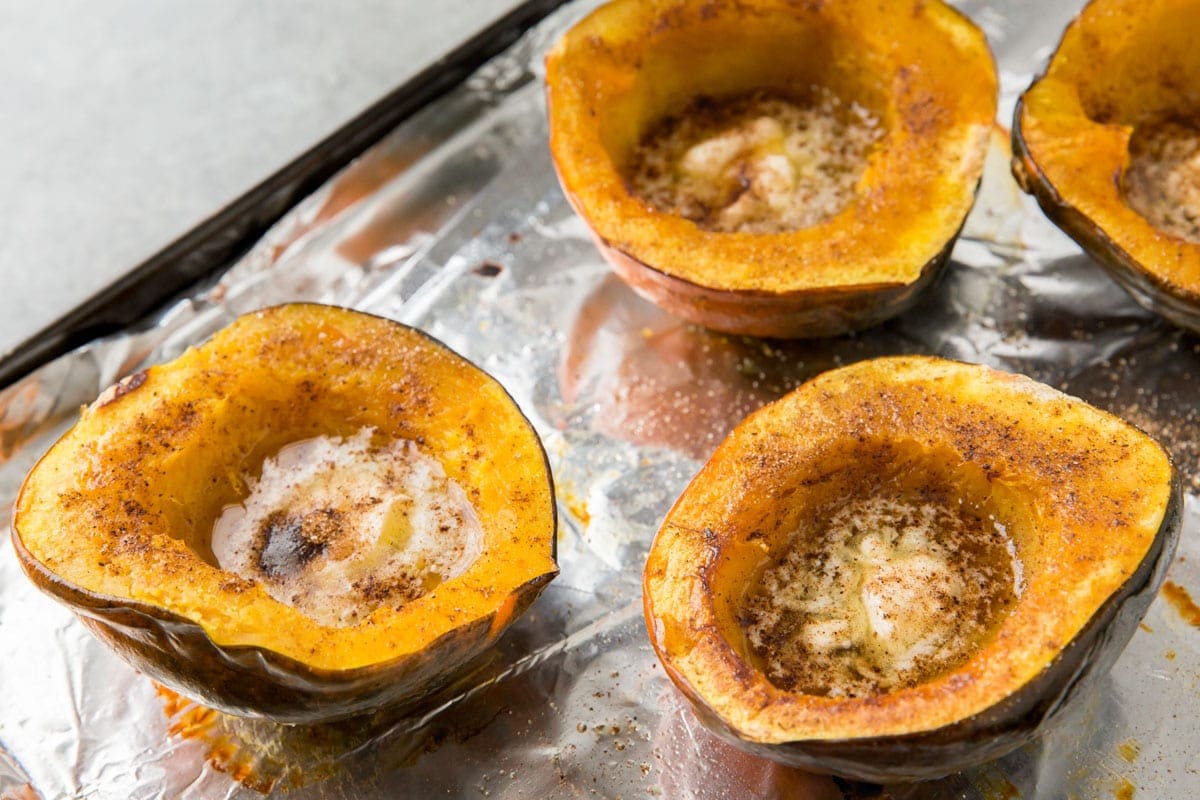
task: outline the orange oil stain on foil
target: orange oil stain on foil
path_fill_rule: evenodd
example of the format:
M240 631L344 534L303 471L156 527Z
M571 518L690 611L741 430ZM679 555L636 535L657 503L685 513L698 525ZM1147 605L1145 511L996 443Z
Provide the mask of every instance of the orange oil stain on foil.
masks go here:
M1122 759L1131 763L1136 759L1140 752L1140 744L1134 739L1129 739L1119 744L1117 748L1118 753Z
M579 523L580 529L586 530L589 526L592 518L586 493L581 494L579 488L573 480L556 481L556 490L557 498L560 508L564 508L571 517ZM558 533L562 536L563 530Z
M207 748L206 759L212 766L248 788L263 794L269 793L276 781L260 779L240 755L237 748L215 729L219 712L196 703L161 685L156 683L155 690L162 702L164 713L169 722L168 733L172 736L202 742Z
M985 800L1021 800L1022 795L1019 789L1004 777L996 775L986 788L984 795Z
M997 796L996 800L1018 800L1021 798L1021 794L1015 785L1006 782L1006 784L1003 788L1003 794Z
M1171 581L1166 581L1162 588L1162 595L1181 617L1185 621L1193 627L1200 627L1200 607L1192 598L1185 588Z
M170 735L191 739L200 739L211 729L216 719L216 712L211 709L201 706L171 690L156 683L155 691L162 701L164 713L170 722L168 730Z
M569 513L579 522L581 527L586 528L590 525L591 516L586 499L580 498L574 491L563 491L560 496Z
M236 748L226 741L222 740L219 744L214 745L210 751L208 759L210 764L215 768L229 775L235 781L261 794L269 794L274 787L275 779L263 779L254 773L252 767L243 760L239 759L239 754Z

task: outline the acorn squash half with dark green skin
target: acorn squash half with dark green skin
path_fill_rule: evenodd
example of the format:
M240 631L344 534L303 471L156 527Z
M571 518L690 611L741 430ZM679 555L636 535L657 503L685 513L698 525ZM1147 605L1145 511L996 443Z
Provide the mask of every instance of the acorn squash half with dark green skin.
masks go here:
M710 728L745 749L793 766L875 782L935 778L997 758L1028 741L1113 664L1154 597L1174 552L1181 523L1181 487L1166 452L1145 434L1113 416L1024 377L936 358L898 357L867 361L823 374L741 422L699 472L668 514L652 546L644 574L644 603L650 637L665 670ZM882 691L850 692L831 684L811 686L819 660L806 653L798 671L780 676L747 623L769 570L797 555L814 575L828 561L832 527L840 511L874 497L897 502L938 503L1004 535L1010 545L1012 597L945 667ZM901 592L885 619L897 625L922 614L957 625L968 619L983 583L969 587L949 605L934 594L908 605L893 571L890 584ZM935 569L916 569L917 586L953 580L972 551L962 547L946 563L947 578ZM846 594L808 599L855 609L853 593L866 592L873 573L863 572L863 583ZM850 521L864 537L885 528L862 515ZM794 631L806 632L804 618L793 614ZM787 631L771 647L790 646ZM799 585L808 579L801 571L790 576ZM881 622L870 636L888 634ZM939 552L930 544L917 557Z
M248 314L176 360L127 377L84 410L81 419L44 455L25 480L16 502L13 541L22 568L37 586L71 608L87 626L141 672L201 702L231 713L289 722L316 722L416 701L448 683L524 612L558 571L554 559L556 518L550 471L539 438L511 398L495 380L435 340L415 329L375 316L328 306L295 303ZM483 531L478 556L460 571L405 604L384 603L356 624L328 627L269 595L261 584L218 567L211 545L214 522L224 509L245 499L248 475L286 445L319 436L348 437L367 427L384 440L406 440L437 462L474 507Z
M1066 30L1045 71L1019 99L1013 123L1013 173L1025 191L1035 196L1046 215L1097 260L1141 305L1190 330L1200 332L1200 177L1194 164L1200 138L1200 3L1195 0L1092 0ZM1191 175L1170 175L1172 146L1191 150ZM1167 188L1191 184L1191 201ZM1182 216L1188 225L1171 224Z
M940 0L793 2L786 0L614 0L594 11L565 34L546 56L546 84L551 154L566 197L589 226L600 249L615 271L642 295L684 320L728 333L793 338L828 336L868 327L909 308L939 274L975 197L995 115L997 88L996 69L984 35L965 16ZM696 105L764 93L804 101L823 92L867 110L881 127L847 204L809 227L771 232L715 230L648 202L631 189L630 173L643 140L665 120L677 117Z

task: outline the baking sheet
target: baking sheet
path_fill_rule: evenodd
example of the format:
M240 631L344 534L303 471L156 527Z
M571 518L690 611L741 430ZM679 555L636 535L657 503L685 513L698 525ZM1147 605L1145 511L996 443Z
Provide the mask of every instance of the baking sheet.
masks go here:
M0 550L0 797L175 798L256 797L265 792L300 798L417 797L905 797L938 798L1189 797L1200 793L1192 731L1200 680L1200 633L1161 597L1109 678L1054 731L1001 761L935 783L880 789L817 778L743 755L704 732L661 672L645 637L640 604L640 568L658 521L712 448L742 416L826 368L885 353L933 353L1024 372L1133 420L1170 446L1188 486L1183 542L1169 580L1200 593L1196 546L1200 426L1195 407L1200 342L1141 310L1019 192L1008 173L1007 132L997 129L981 195L944 279L914 310L874 331L820 342L790 343L721 336L675 321L613 279L559 191L546 149L539 62L547 46L594 2L567 5L457 90L421 112L291 213L221 280L137 330L94 343L52 363L0 395L0 492L7 508L25 472L84 405L122 374L178 354L247 310L289 300L329 301L387 315L427 330L499 378L530 417L547 445L560 499L560 576L472 678L442 693L419 718L379 716L332 725L292 728L223 716L172 695L131 670L90 637L68 612L35 591L21 575L8 542ZM1077 2L959 3L987 32L1002 71L1001 121L1010 119L1015 97L1048 56Z

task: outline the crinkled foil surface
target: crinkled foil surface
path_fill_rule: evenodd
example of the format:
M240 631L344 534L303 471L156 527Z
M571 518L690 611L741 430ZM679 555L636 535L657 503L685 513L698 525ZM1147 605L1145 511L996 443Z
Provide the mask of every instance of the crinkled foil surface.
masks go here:
M1125 416L1171 448L1188 489L1183 543L1168 579L1200 593L1197 513L1200 343L1138 307L1020 193L1008 173L1007 132L998 127L981 194L945 277L915 310L871 332L827 341L788 343L727 337L682 324L641 299L610 275L558 188L547 151L540 68L545 47L592 4L568 5L456 91L414 117L289 215L217 283L174 305L139 330L95 343L60 359L0 395L0 492L7 510L26 470L101 389L139 366L173 357L247 310L299 298L348 305L419 325L499 378L534 422L549 451L560 503L560 576L472 678L435 699L421 718L374 717L326 726L292 728L225 717L158 688L96 643L70 613L34 590L21 574L7 539L0 556L0 798L210 798L282 793L298 798L445 797L540 798L825 798L882 796L944 798L1177 798L1200 796L1195 721L1200 700L1200 632L1161 596L1109 678L1040 741L972 772L916 787L854 787L761 762L714 739L694 720L656 662L643 628L639 572L658 521L715 444L745 414L826 368L886 353L932 353L1023 372ZM959 3L987 31L1002 71L1001 122L1008 123L1016 96L1045 61L1078 2Z

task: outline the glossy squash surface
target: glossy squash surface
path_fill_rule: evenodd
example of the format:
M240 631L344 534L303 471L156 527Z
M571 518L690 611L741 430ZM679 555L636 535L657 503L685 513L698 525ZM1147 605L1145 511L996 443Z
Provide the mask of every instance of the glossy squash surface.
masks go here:
M1154 596L1173 553L1180 526L1180 488L1168 456L1154 441L1119 419L1021 376L933 358L899 357L863 362L824 374L747 418L723 443L670 510L654 542L644 573L645 612L651 639L668 674L711 728L744 748L794 766L879 782L942 776L997 757L1024 743L1115 660ZM745 627L746 598L767 566L783 556L808 519L825 520L859 497L936 485L952 487L957 502L1004 527L1020 566L1016 598L990 633L978 640L959 665L917 682L881 693L856 696L780 690L751 646Z
M369 710L383 703L411 701L441 686L527 608L557 571L554 559L555 514L550 475L540 442L526 419L497 382L425 334L389 320L329 306L295 304L248 314L176 360L130 376L101 396L35 466L22 487L16 506L13 539L22 567L35 584L72 608L90 628L146 674L208 704L231 712L289 721L317 721ZM246 495L246 476L286 444L316 436L348 436L368 426L387 439L411 441L440 464L473 503L484 530L481 554L462 572L406 605L380 607L355 626L327 627L269 596L262 586L218 568L211 546L213 523L223 509Z
M851 0L835 3L794 3L777 0L690 3L678 0L615 0L586 17L561 39L546 58L551 153L566 195L591 229L604 255L627 282L676 316L730 333L792 337L832 335L874 324L912 305L920 289L934 280L974 199L995 111L997 84L994 64L982 33L965 17L939 0L881 4ZM655 124L701 97L722 98L762 91L801 95L819 89L869 110L883 126L882 138L872 147L852 201L830 219L806 228L776 233L714 232L680 216L657 210L631 191L625 173L639 144Z

